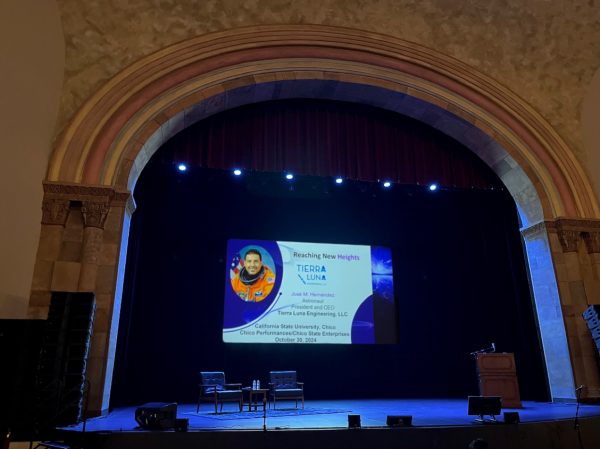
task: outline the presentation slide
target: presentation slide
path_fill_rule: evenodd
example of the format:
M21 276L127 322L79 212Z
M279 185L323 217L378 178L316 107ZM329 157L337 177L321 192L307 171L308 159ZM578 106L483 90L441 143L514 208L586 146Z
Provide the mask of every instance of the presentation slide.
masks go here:
M228 241L225 289L223 341L229 343L355 344L395 343L397 336L391 252L389 248L358 245L233 239Z

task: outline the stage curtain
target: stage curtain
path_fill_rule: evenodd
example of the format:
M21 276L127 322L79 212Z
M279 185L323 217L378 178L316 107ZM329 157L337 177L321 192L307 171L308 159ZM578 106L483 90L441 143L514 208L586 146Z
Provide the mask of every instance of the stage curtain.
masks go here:
M165 144L161 151L163 157L171 158L174 163L181 162L206 168L229 169L235 168L271 172L290 171L299 175L326 176L342 176L349 179L368 181L390 180L397 183L415 185L436 182L443 186L462 188L484 188L501 187L501 182L483 161L461 144L431 127L406 116L362 105L322 100L283 100L245 106L212 116L184 130Z

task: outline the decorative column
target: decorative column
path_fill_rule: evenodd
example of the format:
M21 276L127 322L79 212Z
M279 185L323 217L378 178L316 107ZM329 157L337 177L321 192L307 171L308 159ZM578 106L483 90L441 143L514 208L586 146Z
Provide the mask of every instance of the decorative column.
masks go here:
M116 342L122 285L118 280L118 273L124 273L127 234L122 242L124 230L128 234L129 215L126 223L126 205L132 202L130 192L121 192L109 187L88 186L45 182L44 186L43 215L39 249L37 255L28 314L33 318L46 319L53 291L79 292L94 292L96 299L96 312L93 327L92 341L89 355L87 377L90 382L89 411L92 416L107 412Z
M559 256L552 250L550 229L554 229L554 223L544 221L521 230L524 242L529 269L531 289L538 322L541 341L543 348L551 399L555 401L575 399L575 382L571 365L570 352L562 309L557 277L554 268L554 264Z
M67 199L55 198L44 198L42 205L42 217L40 238L34 270L28 313L28 317L35 319L46 318L50 301L50 293L53 274L54 262L59 259L65 226L70 213L70 203Z
M110 209L107 202L102 202L84 201L81 209L83 218L83 226L84 224L82 249L81 268L78 289L80 291L93 291L94 289L98 266L98 258L101 248L104 228L104 224Z
M559 218L555 221L551 230L550 237L561 302L562 313L564 318L576 387L583 385L582 399L600 398L600 369L594 344L581 313L591 304L600 304L598 263L599 255L597 240L600 233L600 220L588 220Z

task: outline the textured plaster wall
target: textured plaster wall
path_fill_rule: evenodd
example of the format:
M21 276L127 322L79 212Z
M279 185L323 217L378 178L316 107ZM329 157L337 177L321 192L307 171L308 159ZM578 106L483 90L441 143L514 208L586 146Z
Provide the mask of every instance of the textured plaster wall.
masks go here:
M58 113L64 66L64 44L58 8L55 2L34 0L0 0L0 246L0 318L25 318L26 314L40 229L42 192L42 181L45 175Z
M587 170L598 198L600 198L600 96L600 70L598 70L594 76L592 81L584 97L582 108L582 119L583 143L587 158L587 162L585 166Z
M358 28L410 40L454 57L478 69L511 89L535 107L555 128L571 146L592 179L596 192L600 193L600 148L597 137L597 103L585 108L584 99L589 98L592 78L600 67L600 0L499 0L491 2L476 0L68 0L1 0L0 5L0 185L2 189L0 235L0 317L24 317L31 283L41 215L41 181L44 177L53 138L63 129L75 112L96 89L129 64L168 45L209 32L260 24L320 24ZM587 121L592 138L582 137L582 121Z
M588 160L582 144L580 111L585 92L600 64L600 5L598 0L501 0L490 2L474 0L210 0L58 0L64 26L67 54L65 87L61 101L60 130L86 98L108 79L131 62L170 44L210 32L260 24L322 24L357 28L390 35L415 42L454 57L476 68L507 86L535 107L555 128L573 149L577 157L584 163Z

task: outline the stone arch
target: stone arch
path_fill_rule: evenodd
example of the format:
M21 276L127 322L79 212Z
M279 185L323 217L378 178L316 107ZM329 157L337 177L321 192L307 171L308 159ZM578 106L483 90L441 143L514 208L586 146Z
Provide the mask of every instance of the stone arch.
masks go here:
M65 209L66 185L84 200L97 194L110 203L106 210L83 206L83 221L89 220L94 228L102 227L114 204L121 212L115 217L121 237L116 246L114 278L106 297L106 320L94 373L103 384L92 398L100 411L107 408L119 310L130 214L126 213L123 201L151 156L163 142L180 130L216 112L252 102L293 97L331 98L362 103L400 112L430 124L470 147L499 175L515 199L521 217L542 339L546 352L549 381L553 398L573 397L573 357L568 346L552 255L559 246L558 237L552 237L564 227L582 226L583 221L600 217L600 210L584 172L563 140L535 110L505 87L459 61L406 41L361 31L323 26L302 25L294 26L261 26L209 34L168 47L135 63L114 77L83 105L57 143L48 168L45 201L58 201L56 216ZM83 259L77 289L98 288L98 279L85 268L94 265L93 249L86 249L84 239ZM578 219L578 223L554 224L557 217ZM90 232L88 240L98 242L98 236Z

